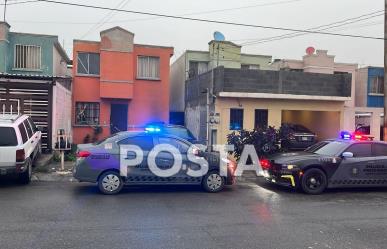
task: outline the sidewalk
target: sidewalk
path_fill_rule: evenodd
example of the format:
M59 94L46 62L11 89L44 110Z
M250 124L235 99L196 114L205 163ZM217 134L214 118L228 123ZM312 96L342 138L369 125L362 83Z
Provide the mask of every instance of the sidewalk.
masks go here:
M78 181L74 179L72 175L72 170L75 164L75 162L65 162L64 166L64 170L62 172L60 162L53 162L43 168L35 169L32 176L32 181L41 182L74 182Z

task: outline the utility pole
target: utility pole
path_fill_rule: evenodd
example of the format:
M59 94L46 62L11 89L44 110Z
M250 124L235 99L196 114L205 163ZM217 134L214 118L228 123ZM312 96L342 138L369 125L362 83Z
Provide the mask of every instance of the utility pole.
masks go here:
M384 141L387 141L387 0L385 0L385 18L384 37Z
M3 21L6 22L6 12L7 4L7 0L3 1L5 2L4 5L4 12Z

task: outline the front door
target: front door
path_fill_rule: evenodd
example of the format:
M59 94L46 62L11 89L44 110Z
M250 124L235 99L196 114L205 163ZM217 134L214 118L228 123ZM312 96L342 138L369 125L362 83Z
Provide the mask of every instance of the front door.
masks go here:
M127 131L128 111L128 104L111 104L110 126L111 134L114 134L121 131Z
M134 166L128 166L127 173L127 180L126 178L127 183L153 183L157 181L157 177L151 172L148 166L148 156L149 152L153 149L154 145L153 136L148 136L140 135L142 136L129 137L119 142L118 143L120 147L120 152L124 145L125 146L131 145L138 146L141 150L143 154L143 158L139 164ZM127 151L123 163L125 163L125 160L132 160L136 158L135 152L131 151Z
M352 145L344 151L353 153L354 157L352 158L344 158L334 175L331 177L330 182L332 184L341 187L355 187L370 186L375 185L375 180L379 179L381 175L374 172L375 166L375 158L372 153L372 144L364 142L365 143L357 143Z
M177 165L180 169L178 173L170 177L162 178L158 178L159 181L165 182L178 183L193 184L197 184L201 182L201 177L194 177L190 176L186 173L188 168L194 171L197 171L201 169L201 166L188 160L188 156L187 155L190 145L182 141L175 138L159 136L158 139L158 144L164 144L172 146L178 150L182 160L182 165ZM163 170L167 170L172 168L174 163L174 156L169 152L163 151L158 154L156 158L156 162L158 167Z

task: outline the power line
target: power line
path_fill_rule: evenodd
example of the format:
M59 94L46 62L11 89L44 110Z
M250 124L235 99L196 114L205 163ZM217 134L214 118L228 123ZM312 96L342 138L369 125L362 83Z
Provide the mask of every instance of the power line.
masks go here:
M44 2L64 5L81 7L97 9L104 10L113 10L119 12L123 12L128 13L145 15L161 17L176 19L201 22L211 23L229 25L244 27L268 29L276 30L297 32L318 34L325 35L345 37L358 38L380 40L384 40L384 37L377 37L358 35L348 34L332 33L328 32L314 31L298 29L279 27L271 26L259 25L231 22L215 20L195 18L179 16L147 12L118 9L106 7L89 5L74 3L62 2L51 0L38 0Z
M345 20L336 21L332 23L327 24L318 26L316 27L306 29L308 30L312 30L326 27L341 23L347 22L349 21L358 19L363 17L372 15L384 12L384 10L379 10L381 11L376 11L358 16L350 18L344 19ZM255 38L241 39L237 39L231 41L254 41L266 39L273 38L281 37L286 35L295 34L293 33L289 33L287 34L270 37L264 38Z
M219 9L204 11L196 12L184 13L179 15L186 16L199 15L206 14L223 12L239 10L244 9L248 9L258 7L262 7L278 5L287 4L295 2L305 1L303 0L288 0L286 1L282 1L259 4L246 6L237 7L231 8ZM122 22L126 22L141 21L153 20L161 18L162 17L152 17L154 18L150 18L132 19L122 20Z
M115 11L110 11L108 14L103 17L100 21L95 24L85 33L81 36L81 40L82 39L88 35L88 34L94 30L99 28L100 27L101 27L114 16ZM126 4L131 0L123 0L114 8L121 8L126 6Z
M384 13L378 14L375 13L380 13L380 11L376 12L375 12L357 17L346 19L341 21L339 21L332 23L308 29L306 30L322 31L329 30L333 28L340 27L348 25L373 18L384 15ZM283 39L292 38L300 36L307 35L306 33L298 32L293 32L295 33L290 33L282 35L264 38L244 43L242 45L246 46L258 44L265 43L272 41L282 40ZM359 18L361 19L356 20L356 18ZM349 20L354 20L350 22L349 21ZM367 16L368 14L368 17L364 17L365 16ZM361 18L359 17L363 17L365 18ZM333 25L336 24L338 25Z
M11 2L6 4L7 6L14 5L22 4L27 3L40 2L40 0L27 0L25 1ZM0 4L1 6L5 6L5 4ZM9 0L7 0L8 3Z
M248 9L256 7L272 6L276 5L285 4L302 1L305 1L303 0L290 0L286 1L282 1L274 2L245 6L238 7L232 8L219 9L204 11L198 12L194 12L179 14L183 16L198 15L223 12L239 10L244 9ZM27 21L19 20L15 20L12 22L19 22L24 23L22 22L33 23L39 23L60 24L69 24L73 25L84 24L97 24L100 22L64 22L50 21L52 22L46 21L33 21L25 20ZM127 22L144 21L153 20L161 18L162 17L153 17L151 18L127 19L111 21L107 21L104 23L118 23ZM40 0L36 0L34 1L38 1Z

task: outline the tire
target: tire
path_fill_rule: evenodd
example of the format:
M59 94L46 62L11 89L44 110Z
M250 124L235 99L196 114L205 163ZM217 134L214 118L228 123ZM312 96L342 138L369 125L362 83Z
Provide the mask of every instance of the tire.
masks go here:
M212 171L208 173L203 177L202 184L203 189L207 192L214 193L222 191L224 187L225 183L225 178L221 176L220 175L217 171Z
M112 195L117 194L122 190L124 183L122 178L118 172L114 171L107 171L100 176L98 180L98 185L99 191L103 194L108 195Z
M321 170L317 168L313 168L308 170L307 170L302 177L301 182L301 187L304 192L308 194L318 195L319 194L323 193L327 187L327 177L325 173Z
M19 182L22 184L29 184L31 182L32 172L32 163L29 157L27 160L26 158L26 164L27 170L26 168L25 172L24 172L19 175Z

